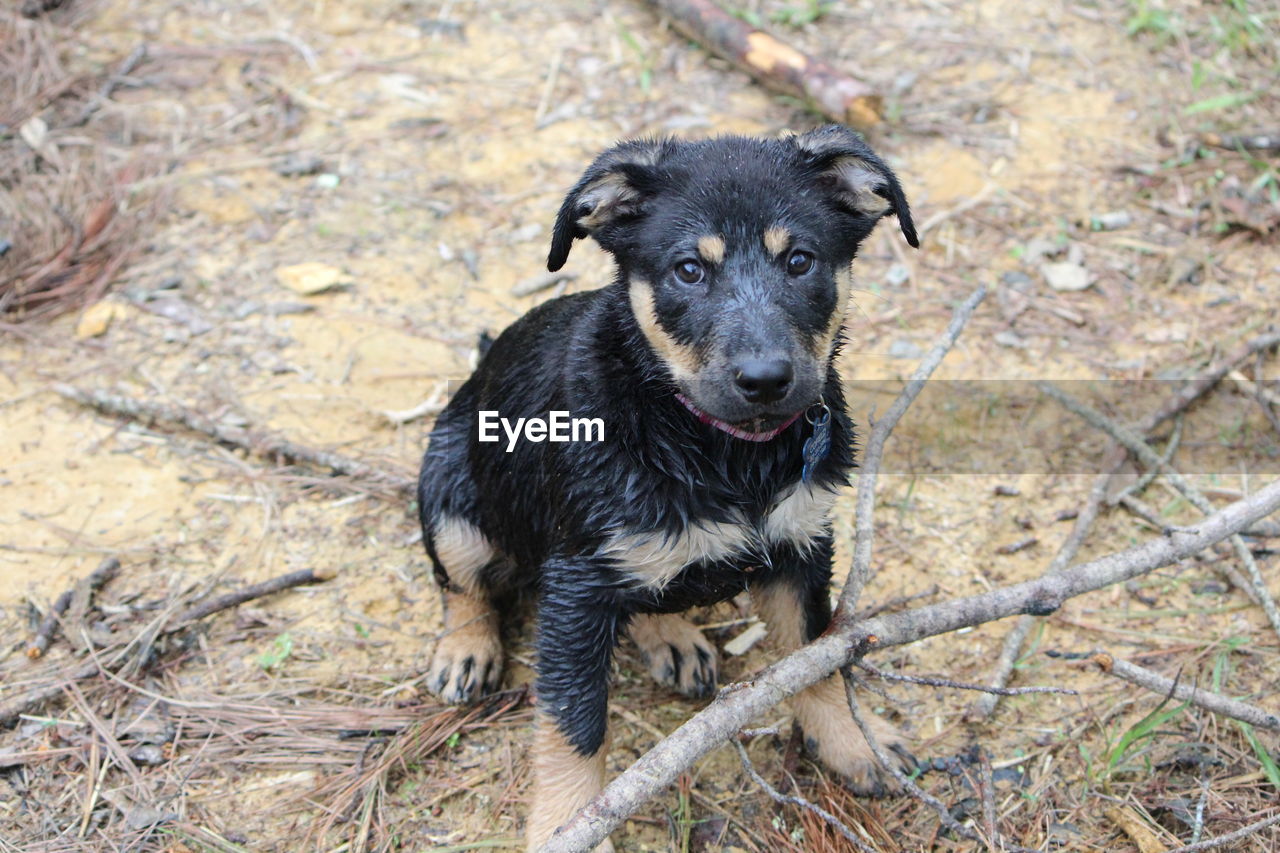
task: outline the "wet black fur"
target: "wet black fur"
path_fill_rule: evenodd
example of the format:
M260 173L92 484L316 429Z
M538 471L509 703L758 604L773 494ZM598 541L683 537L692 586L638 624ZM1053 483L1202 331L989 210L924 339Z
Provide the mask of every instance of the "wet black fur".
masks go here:
M660 322L676 338L695 347L726 345L718 329L741 327L732 307L746 302L710 295L714 288L747 287L771 328L743 328L732 338L787 342L824 327L835 305L830 273L850 261L877 218L843 207L825 172L830 157L803 151L794 141L725 137L705 142L629 142L601 156L567 198L555 229L548 267L559 269L582 230L579 196L609 172L621 173L638 195L592 235L617 260L618 276L610 287L551 300L532 310L500 335L436 422L423 463L418 494L426 545L441 585L451 582L433 551L432 530L440 514L459 516L479 528L502 555L480 573L489 591L533 586L538 594L538 702L582 754L596 753L604 739L611 653L632 614L675 611L724 600L753 584L788 583L802 590L808 638L823 632L830 619L828 592L832 547L829 532L806 548L791 544L764 546L731 561L689 566L660 591L645 590L599 550L611 534L681 531L693 521L739 521L757 526L774 503L801 479L801 448L813 429L803 417L770 442L744 442L699 421L676 399L672 376L637 324L628 296L628 280L635 274L652 281ZM605 421L605 440L599 443L518 442L514 450L477 439L477 411L497 410L506 418L545 416L553 409ZM843 485L853 464L853 433L835 366L826 360L808 397L789 401L795 412L823 398L832 413L832 449L813 474L816 484ZM783 220L818 257L823 279L796 284L769 267L767 252L750 250L762 228ZM707 233L724 233L729 257L701 295L671 286L670 267ZM886 175L884 192L910 241L916 243L905 198L888 168L847 130L827 129L817 141L869 161Z

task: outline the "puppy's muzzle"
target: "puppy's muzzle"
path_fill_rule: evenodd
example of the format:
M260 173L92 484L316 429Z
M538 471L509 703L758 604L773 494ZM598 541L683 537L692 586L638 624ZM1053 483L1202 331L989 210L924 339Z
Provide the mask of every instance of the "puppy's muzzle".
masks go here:
M741 361L733 370L734 384L737 391L746 402L755 404L768 405L783 399L790 389L794 376L794 369L791 361L783 358L770 358L762 359L752 358Z

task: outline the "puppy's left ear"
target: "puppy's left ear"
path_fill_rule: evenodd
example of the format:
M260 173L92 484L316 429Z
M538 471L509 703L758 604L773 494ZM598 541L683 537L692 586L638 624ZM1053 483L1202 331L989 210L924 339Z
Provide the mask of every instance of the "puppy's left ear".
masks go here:
M918 248L919 242L907 201L897 177L884 161L874 153L861 137L841 125L829 125L791 138L791 142L811 160L837 203L848 212L866 217L873 223L883 216L896 215L903 234L911 247Z
M652 196L657 183L654 169L674 143L663 139L647 139L624 142L604 152L597 158L567 195L556 218L547 265L550 272L558 271L566 261L574 240L592 236L608 251L612 251L610 228L642 214L645 202Z

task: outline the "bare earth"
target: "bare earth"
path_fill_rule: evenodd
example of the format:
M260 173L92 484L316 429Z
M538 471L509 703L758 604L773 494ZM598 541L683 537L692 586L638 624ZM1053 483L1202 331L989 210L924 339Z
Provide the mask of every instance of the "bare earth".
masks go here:
M95 678L54 702L0 734L0 850L462 850L521 846L531 717L524 703L416 754L340 802L328 781L359 776L385 741L306 736L306 723L281 723L248 737L234 719L198 725L200 703L286 708L402 705L439 716L419 684L441 620L410 504L346 480L220 446L194 434L121 421L66 402L49 389L60 382L176 405L412 475L431 419L394 423L384 413L410 409L467 375L476 340L560 291L513 297L512 285L542 271L555 208L596 150L638 134L775 133L821 120L690 45L642 2L295 2L104 0L24 26L52 26L70 69L101 75L143 42L153 51L82 129L50 133L70 158L80 138L155 159L137 195L163 207L100 306L0 329L0 630L0 705L81 661L64 638L37 663L23 655L34 613L112 554L124 567L82 626L141 627L168 603L306 568L336 570L338 577L219 614L130 686ZM1196 151L1197 133L1277 129L1277 5L1166 3L1170 24L1127 28L1147 4L921 0L833 3L817 21L791 26L772 17L807 3L744 2L783 38L871 82L886 95L888 121L869 138L898 170L924 234L918 253L886 222L863 249L844 365L858 422L884 408L959 301L982 281L994 290L939 373L944 379L1168 379L1188 375L1276 320L1280 286L1276 152ZM1081 693L1008 698L990 722L966 721L975 693L898 687L879 710L912 731L920 758L947 758L979 744L995 765L998 824L1008 840L1038 849L1140 849L1103 811L1120 805L1170 848L1188 842L1205 788L1204 838L1237 829L1275 802L1277 782L1236 724L1189 708L1131 747L1117 745L1161 700L1043 652L1106 650L1275 710L1280 648L1261 611L1223 581L1209 559L1075 600L1044 622L1014 681L1071 686ZM941 402L909 414L893 439L881 484L872 603L937 587L936 601L1032 577L1044 569L1071 526L1055 518L1081 504L1105 441L1011 381L1030 403L951 412ZM620 850L848 850L794 810L773 806L722 747L614 836ZM1220 503L1276 476L1280 439L1250 394L1228 381L1186 417L1179 458ZM943 834L928 809L908 800L857 801L844 796L784 738L758 738L750 750L759 771L778 784L792 771L805 794L846 812L883 851L975 849ZM619 652L610 770L617 772L696 709L648 680L633 648ZM982 681L1010 625L999 623L891 651L880 666ZM137 731L181 721L157 764L123 759L84 734L108 730L133 750ZM1080 554L1086 559L1158 533L1110 508ZM921 783L979 828L982 813L966 775L930 771ZM570 261L571 291L608 282L608 258L583 243ZM303 263L324 264L339 286L312 295L288 288L279 270ZM728 604L696 615L721 643L743 632L750 614ZM1046 281L1043 263L1082 267L1088 289L1059 292ZM1196 515L1159 482L1144 494L1174 524ZM774 654L765 644L724 662L724 679L745 677ZM510 688L529 682L530 624L513 641ZM842 575L852 535L849 495L835 513ZM1241 372L1276 389L1280 364L1272 354ZM1151 388L1126 414L1136 420L1173 388ZM987 441L981 473L965 473L965 446ZM1276 590L1276 554L1254 539L1262 571ZM1277 850L1274 828L1230 849ZM1110 231L1092 220L1125 211L1129 224ZM1260 749L1276 754L1276 736L1258 731ZM26 144L0 130L5 150Z

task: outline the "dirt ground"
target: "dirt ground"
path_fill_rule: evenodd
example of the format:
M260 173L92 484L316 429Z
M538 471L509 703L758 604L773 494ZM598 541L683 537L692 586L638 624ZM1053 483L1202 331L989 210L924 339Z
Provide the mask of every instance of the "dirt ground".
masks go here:
M337 577L253 602L156 641L152 656L117 679L85 679L0 732L0 850L463 850L520 847L531 715L523 692L462 715L435 707L419 683L441 620L409 500L392 491L236 450L191 433L98 414L52 392L59 382L167 404L412 475L431 419L393 420L466 376L476 342L559 290L513 297L512 285L543 270L552 219L564 193L598 149L635 134L779 133L821 121L678 36L645 2L72 1L34 21L1 12L10 46L42 38L73 87L13 86L0 144L8 163L0 237L64 242L67 222L22 226L35 175L76 180L82 207L108 178L123 187L115 218L137 232L105 295L56 316L0 316L0 651L0 707L196 599L308 567ZM908 1L891 4L744 1L737 12L871 83L886 96L886 121L868 137L899 173L924 237L916 253L887 222L863 248L844 364L858 422L885 408L958 302L981 281L993 291L938 375L1000 383L958 415L947 394L909 414L893 438L880 488L872 603L929 590L937 601L1037 576L1066 537L1106 442L1025 389L1029 378L1094 380L1136 420L1184 378L1274 322L1280 298L1280 179L1275 152L1216 148L1208 135L1277 130L1280 12L1276 3ZM1044 653L1104 650L1275 710L1280 648L1262 612L1215 570L1226 550L1069 603L1036 631L1015 683L1071 686L1080 694L1011 697L988 722L967 719L975 693L897 686L878 709L913 732L917 756L940 762L979 744L995 766L997 825L1008 841L1041 850L1160 850L1238 829L1276 802L1276 736L1189 708L1147 726L1160 699ZM769 802L722 747L613 836L620 850L849 850L809 816ZM1280 441L1249 387L1277 388L1280 364L1274 354L1248 364L1187 415L1176 460L1222 504L1276 474ZM849 816L882 851L976 849L941 832L930 809L908 799L852 800L782 738L759 737L750 749L758 770ZM622 769L698 707L650 683L633 649L619 652L610 772ZM878 661L896 670L982 681L1010 624L1001 622L893 650ZM25 645L50 602L110 555L123 569L42 659L27 660ZM957 760L921 779L962 820L983 823L967 764ZM1158 533L1112 507L1082 549L1087 559ZM607 257L582 243L569 263L571 291L607 283ZM720 642L747 629L751 615L727 604L697 615ZM1196 514L1159 480L1143 496L1171 523L1190 523ZM531 625L512 636L511 690L529 682ZM766 645L724 659L724 679L742 678L771 658ZM852 535L849 495L835 513L842 575ZM94 93L139 44L148 52L103 99ZM1153 833L1143 847L1106 815L1117 807ZM1261 569L1276 590L1276 553L1252 539ZM297 264L335 286L299 293ZM1276 850L1275 828L1228 849ZM42 115L46 137L14 131ZM0 269L26 257L18 239Z

